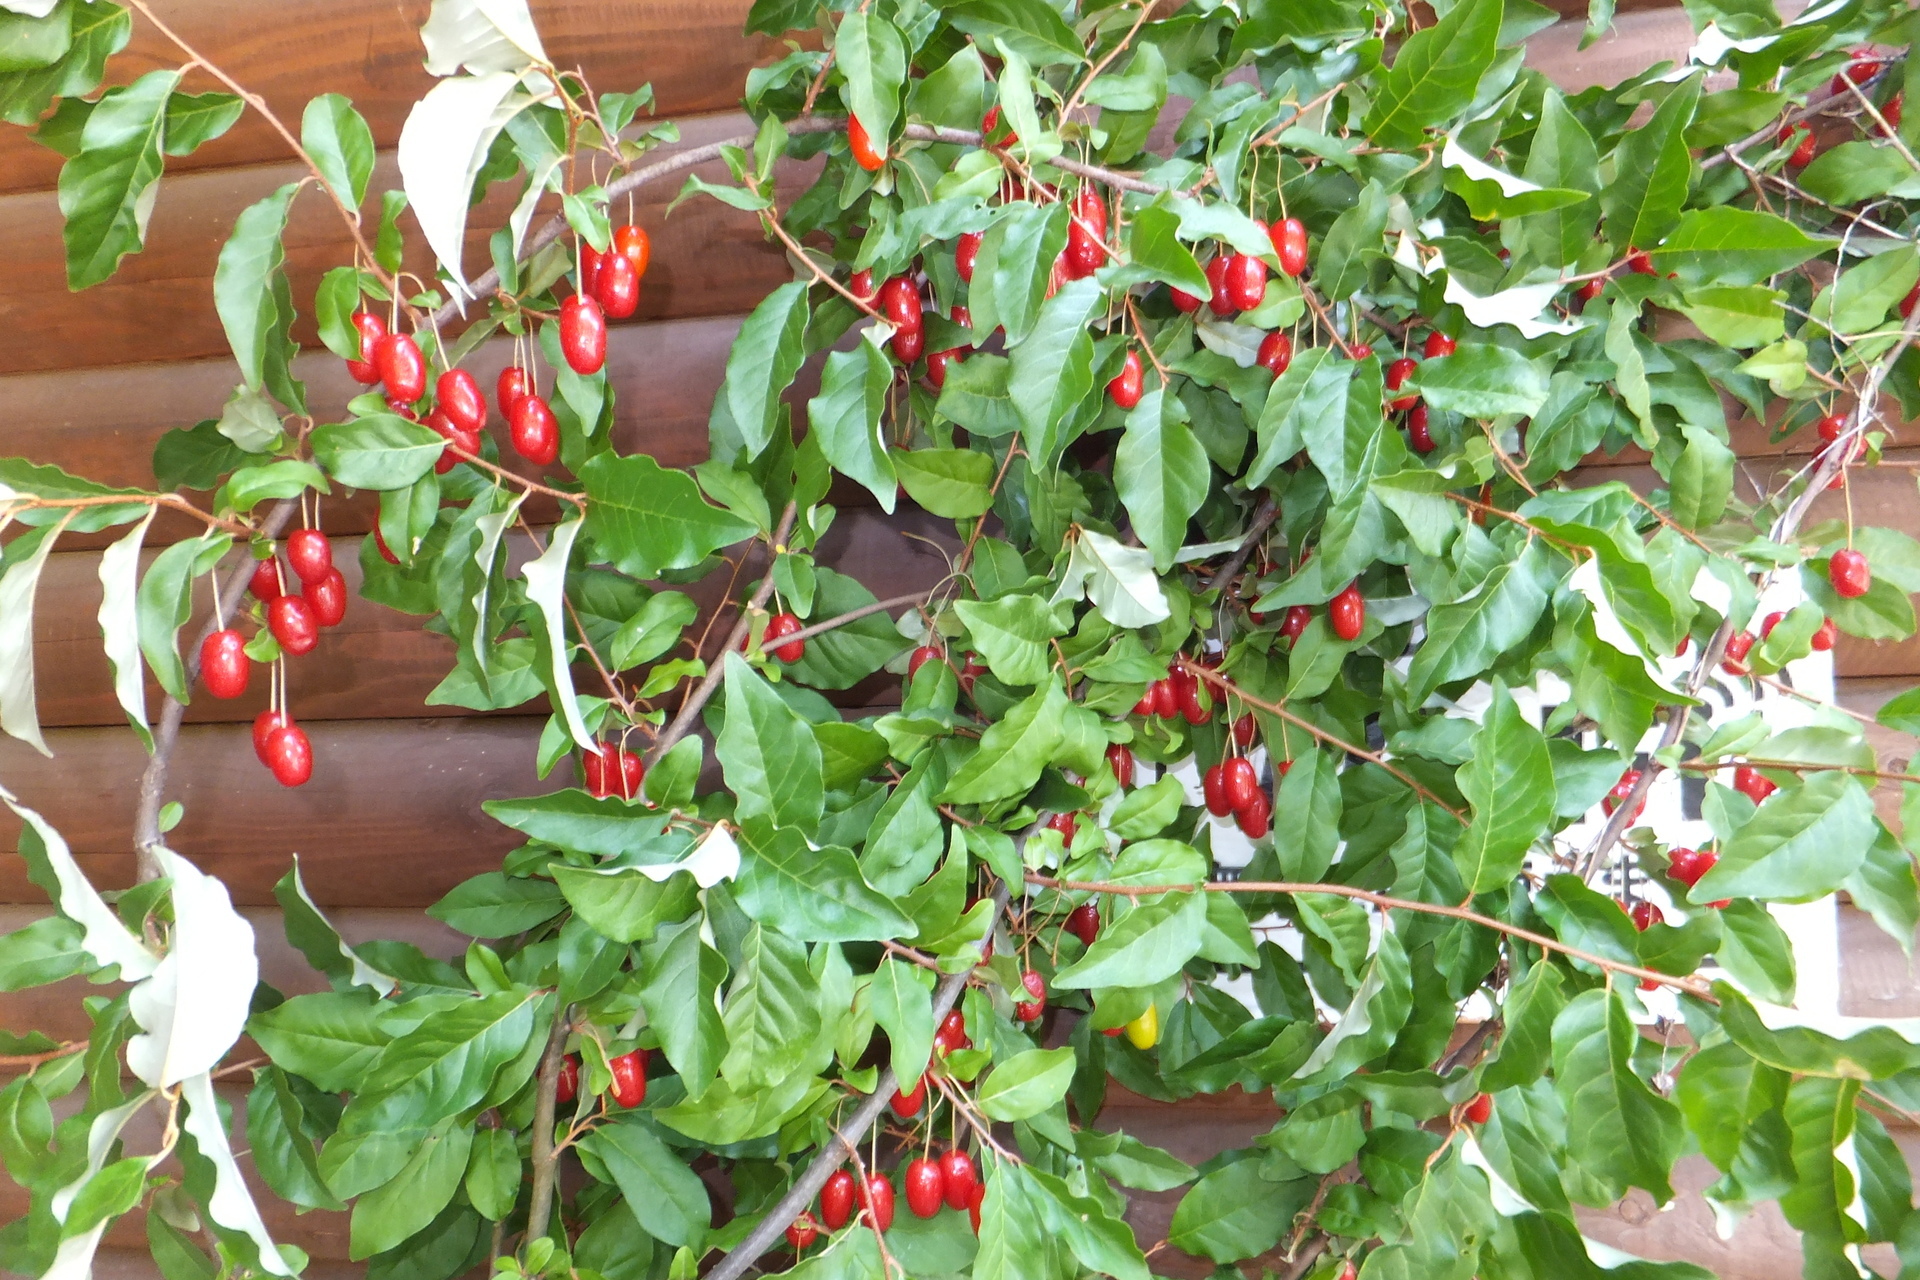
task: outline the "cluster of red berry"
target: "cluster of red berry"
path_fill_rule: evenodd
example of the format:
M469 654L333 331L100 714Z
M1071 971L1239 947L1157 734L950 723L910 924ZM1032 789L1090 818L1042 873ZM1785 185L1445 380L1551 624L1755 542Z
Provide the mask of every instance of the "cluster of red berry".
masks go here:
M638 1049L607 1060L612 1079L610 1091L613 1101L622 1108L635 1108L644 1101L647 1090L646 1054ZM580 1079L580 1059L570 1054L563 1059L557 1076L556 1103L563 1104L572 1103L578 1095Z
M1723 652L1721 667L1728 674L1742 677L1752 671L1748 659L1754 646L1765 639L1786 616L1784 611L1773 611L1763 619L1759 636L1745 630L1729 636ZM1830 565L1830 579L1837 595L1848 598L1864 594L1870 584L1870 572L1863 554L1849 550L1835 552ZM1811 650L1824 652L1832 649L1838 638L1838 627L1831 618L1823 618L1822 624L1810 639ZM1675 656L1684 656L1689 646L1689 638L1684 636Z
M1232 815L1243 833L1251 839L1261 839L1270 829L1272 807L1269 797L1260 785L1257 772L1251 760L1243 755L1235 755L1208 768L1201 781L1207 811L1218 817Z
M595 798L614 796L630 801L641 796L646 771L643 755L626 749L624 745L598 742L594 748L582 754L582 771L586 789Z
M1192 725L1206 724L1212 717L1211 704L1201 698L1201 682L1181 664L1190 660L1184 653L1176 658L1168 677L1151 683L1133 710L1136 715L1165 719L1182 718ZM1218 658L1201 662L1208 667L1218 666Z
M1329 600L1327 607L1329 626L1339 639L1349 642L1358 638L1365 628L1366 614L1365 600L1356 581L1349 584ZM1283 617L1279 630L1282 637L1290 644L1298 640L1312 619L1312 607L1304 605L1289 606ZM1264 619L1262 615L1254 619L1257 623Z

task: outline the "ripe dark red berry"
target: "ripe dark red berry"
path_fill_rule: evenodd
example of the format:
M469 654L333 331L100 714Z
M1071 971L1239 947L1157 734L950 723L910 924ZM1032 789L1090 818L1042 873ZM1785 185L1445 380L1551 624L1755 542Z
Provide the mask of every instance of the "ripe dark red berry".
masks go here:
M1188 723L1196 726L1209 722L1212 715L1212 708L1202 697L1198 681L1189 675L1175 680L1175 686L1179 699L1179 712Z
M1110 744L1105 754L1107 762L1115 777L1116 781L1123 790L1132 785L1134 778L1134 758L1131 749L1123 743Z
M1296 641L1310 623L1312 615L1311 607L1303 605L1295 605L1288 608L1281 624L1280 633L1289 643Z
M610 253L604 257L596 286L595 296L606 319L627 319L637 311L640 294L640 275L633 261L624 254Z
M819 1231L810 1214L803 1213L786 1228L785 1237L788 1243L796 1252L808 1248L818 1240Z
M1092 274L1105 264L1108 255L1104 245L1108 221L1106 206L1099 193L1090 186L1084 186L1076 195L1071 206L1072 219L1069 224L1065 252L1070 273L1076 278L1083 278Z
M974 1191L980 1184L975 1164L965 1152L957 1149L948 1151L941 1159L946 1204L951 1208L958 1210L966 1208Z
M280 785L291 788L302 785L311 778L313 763L312 748L307 735L297 725L287 724L274 730L268 737L265 753L267 766Z
M556 1079L556 1102L563 1104L574 1101L578 1094L580 1062L576 1056L570 1054L563 1058Z
M963 282L971 283L973 277L979 249L984 239L984 232L966 232L959 237L956 248L955 263L957 273Z
M348 594L344 577L338 569L331 569L317 581L308 583L302 593L308 602L317 624L324 629L336 626L344 619L348 602Z
M1169 286L1170 299L1177 310L1183 313L1190 314L1197 310L1206 299Z
M580 267L578 277L578 291L591 296L596 292L601 269L606 255L597 250L583 238L579 243Z
M1758 805L1778 789L1777 785L1751 766L1742 765L1735 767L1733 787Z
M901 331L917 331L923 328L924 320L923 307L918 287L909 276L901 275L889 279L880 287L877 310Z
M930 661L943 661L942 651L938 648L930 646L922 646L915 649L909 659L907 675L910 682L920 668Z
M503 417L510 419L517 403L532 392L532 384L526 369L516 366L509 366L501 370L496 383L496 399Z
M1852 61L1831 79L1829 89L1831 94L1852 97L1847 84L1864 85L1879 73L1882 65L1881 61L1866 50L1855 50L1852 54Z
M893 1185L885 1175L872 1175L858 1189L858 1199L861 1206L863 1219L879 1232L884 1233L890 1228L895 1213L895 1195Z
M287 555L289 564L303 583L311 583L323 577L333 569L330 541L323 532L313 529L300 529L291 534L287 541Z
M1823 442L1832 443L1838 439L1846 428L1846 418L1844 414L1834 413L1822 417L1816 424L1817 433Z
M1772 631L1786 616L1785 612L1776 611L1768 614L1763 621L1760 632L1760 638L1764 641L1769 637Z
M892 352L902 365L911 365L923 353L925 342L925 329L902 329L895 332L890 342Z
M1232 727L1233 739L1241 749L1247 749L1252 745L1256 731L1256 725L1252 712L1247 712L1235 721Z
M923 1075L910 1093L897 1088L889 1104L897 1118L905 1119L917 1114L923 1108L928 1090L927 1078Z
M201 678L211 696L221 699L234 699L244 694L248 686L251 663L244 650L245 640L236 629L226 628L209 634L200 646Z
M1752 633L1743 631L1735 633L1728 638L1723 655L1722 669L1729 674L1738 676L1747 674L1749 670L1747 658L1757 639Z
M644 1101L647 1089L645 1054L637 1049L611 1059L608 1064L612 1077L611 1093L616 1104L623 1108L634 1108Z
M1212 311L1216 316L1225 317L1233 314L1236 309L1233 293L1228 282L1229 265L1232 255L1223 252L1215 255L1206 265L1205 274L1211 289L1209 304Z
M1263 339L1256 356L1256 363L1277 377L1289 367L1293 353L1293 344L1289 334L1275 329Z
M1158 718L1169 719L1180 713L1180 702L1177 683L1169 677L1156 682L1153 688L1155 702L1154 713Z
M258 562L249 584L249 589L258 600L269 602L284 594L285 589L278 557L270 557Z
M1226 817L1234 811L1234 806L1227 796L1225 782L1225 770L1223 761L1212 766L1202 776L1202 787L1205 806L1215 817Z
M568 365L576 373L586 377L597 372L604 366L607 341L606 317L598 302L582 293L576 293L563 301L560 311L560 347Z
M1260 306L1266 292L1267 268L1262 260L1250 254L1235 253L1228 259L1225 275L1225 285L1229 299L1234 309L1241 311L1250 311Z
M1223 763L1223 793L1230 807L1237 811L1245 808L1254 802L1255 796L1259 794L1259 784L1257 774L1250 760L1243 756L1234 756Z
M636 225L628 224L615 228L612 238L612 252L628 259L633 269L636 282L645 276L650 261L651 247L648 231Z
M1684 847L1670 849L1668 873L1672 878L1690 888L1696 884L1718 861L1717 853L1712 850L1696 850Z
M1357 362L1373 356L1373 348L1370 344L1362 343L1349 346L1347 353L1347 358Z
M1077 819L1073 813L1057 813L1048 819L1045 826L1059 834L1064 844L1071 845L1077 832Z
M1097 938L1100 930L1100 920L1097 907L1091 901L1075 908L1069 913L1065 925L1066 931L1074 935L1085 946L1091 946Z
M1015 1018L1022 1022L1034 1022L1042 1017L1046 1008L1047 992L1045 981L1039 973L1030 969L1022 973L1022 986L1034 998L1029 1001L1016 1002L1014 1008Z
M559 429L557 420L544 397L529 393L518 401L510 417L510 440L515 450L521 457L538 466L549 466L557 459L559 450Z
M1646 251L1636 248L1630 248L1623 260L1625 266L1633 273L1651 276L1658 274L1651 261L1650 256Z
M1426 359L1437 359L1453 354L1457 348L1455 340L1442 332L1435 330L1428 333L1423 343L1422 354Z
M1643 898L1633 903L1630 913L1631 920L1638 931L1644 932L1653 925L1664 923L1664 914L1657 904Z
M1130 410L1138 404L1143 395L1143 367L1137 351L1129 350L1126 355L1122 370L1106 384L1108 396L1118 408Z
M1829 576L1832 587L1836 594L1844 598L1857 598L1866 594L1871 586L1871 575L1869 565L1864 553L1854 549L1848 548L1834 552L1829 565Z
M1290 277L1299 277L1306 269L1308 242L1307 231L1300 219L1288 217L1269 227L1269 237L1283 273Z
M848 138L851 152L857 164L866 171L877 171L886 161L885 147L877 147L856 115L848 114Z
M821 1220L829 1231L838 1231L850 1219L855 1198L855 1179L851 1173L843 1169L831 1174L822 1188L820 1195Z
M1831 618L1824 618L1821 626L1812 637L1811 648L1816 651L1830 651L1836 642L1838 633L1837 626Z
M1782 126L1775 141L1783 147L1797 135L1799 140L1785 162L1791 167L1802 168L1811 163L1816 153L1815 139L1812 131L1804 126Z
M595 751L582 754L582 769L587 791L596 798L618 797L625 800L631 800L641 796L645 773L644 756L613 744L603 744Z
M909 1209L917 1217L924 1219L932 1218L939 1212L945 1197L945 1180L941 1165L926 1155L914 1159L908 1164L903 1177L905 1195Z
M435 392L438 409L443 412L455 427L463 431L476 432L484 428L487 418L487 407L482 393L472 374L462 368L443 372L436 381Z
M789 611L771 616L762 638L762 648L783 663L799 662L805 653L806 644L805 640L781 642L783 637L796 633L804 629L801 620Z
M1485 1092L1479 1094L1468 1103L1463 1111L1463 1117L1469 1124L1480 1125L1485 1124L1491 1117L1493 1110L1493 1098Z
M1356 640L1365 628L1365 602L1356 583L1351 583L1329 601L1329 623L1336 636L1344 641Z
M319 624L307 599L300 594L288 594L271 601L268 606L268 624L269 630L284 652L292 656L301 656L311 651L317 643Z
M1628 798L1643 776L1639 770L1629 768L1624 772L1608 794L1602 801L1603 812L1609 816ZM1644 798L1633 810L1629 817L1629 822L1637 821L1646 806Z
M1605 284L1605 280L1601 278L1594 278L1583 282L1576 291L1576 298L1583 303L1591 301L1603 292Z
M350 374L356 381L364 385L374 385L382 380L376 360L378 342L388 333L386 323L377 315L361 309L355 311L350 318L359 338L360 359L347 359L346 364Z
M292 723L291 717L283 710L268 709L260 712L255 718L252 728L252 740L256 756L263 765L267 763L266 746L271 733L281 727Z
M1384 380L1387 391L1392 392L1399 391L1405 383L1415 372L1418 366L1412 358L1403 356L1391 362L1386 371ZM1416 394L1394 397L1389 400L1389 408L1396 411L1407 411L1420 402Z
M1423 454L1432 452L1435 446L1430 429L1429 407L1423 403L1416 403L1408 410L1406 420L1409 442L1416 452Z
M405 334L388 334L375 344L374 363L389 397L402 403L411 404L420 399L425 390L426 368L424 357L412 336Z
M1263 791L1256 791L1247 805L1235 811L1235 819L1242 832L1250 839L1259 840L1269 832L1271 817L1271 802Z
M967 1205L971 1228L974 1234L978 1236L981 1225L981 1207L983 1203L986 1191L984 1184L976 1182L969 1197Z

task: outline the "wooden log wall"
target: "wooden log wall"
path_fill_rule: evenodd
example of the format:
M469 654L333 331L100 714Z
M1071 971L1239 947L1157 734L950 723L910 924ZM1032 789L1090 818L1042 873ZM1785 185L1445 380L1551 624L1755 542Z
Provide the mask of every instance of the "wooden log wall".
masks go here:
M494 867L518 839L479 812L480 800L567 785L564 770L541 782L532 763L545 705L483 715L425 702L452 662L447 641L420 631L416 620L355 597L346 622L292 670L293 705L315 741L315 778L299 791L281 790L253 759L247 725L265 697L193 705L175 758L173 793L186 807L174 844L227 882L258 930L264 979L289 992L314 988L314 977L285 944L270 888L298 853L310 888L350 939L400 938L450 957L464 941L418 912L465 877ZM105 285L77 295L66 291L55 189L60 159L15 128L0 129L0 256L11 268L0 298L0 455L24 455L114 484L151 484L151 448L164 430L214 416L236 378L210 299L216 251L240 209L298 175L273 131L251 112L229 134L168 168L145 249ZM638 197L633 217L653 233L655 250L638 316L614 328L608 361L618 393L617 443L683 466L705 457L707 412L741 316L790 269L748 216L704 200L665 214L672 187ZM52 819L102 886L131 880L130 829L142 756L112 697L96 628L98 551L112 535L67 538L47 568L35 625L40 707L54 759L0 739L0 780ZM312 93L344 91L369 119L380 154L375 185L398 185L391 153L409 105L428 88L415 31L429 0L280 0L268 24L247 0L171 0L156 7L180 35L294 121ZM779 42L740 35L747 0L534 0L534 14L555 64L580 67L602 89L654 84L660 117L681 120L684 146L749 132L735 96L748 68L781 55ZM1589 1235L1648 1257L1693 1259L1734 1280L1797 1272L1798 1243L1775 1211L1754 1214L1723 1242L1699 1193L1713 1175L1703 1162L1686 1170L1679 1208L1663 1214L1636 1200L1584 1220ZM1584 0L1552 0L1570 20L1533 37L1529 59L1569 89L1616 81L1663 60L1683 60L1693 38L1685 14L1666 0L1622 2L1612 36L1581 52ZM936 580L945 562L922 538L951 543L951 525L910 511L892 518L859 507L844 512L822 554L886 597ZM1268 1099L1229 1094L1169 1108L1114 1091L1104 1120L1196 1162L1266 1131L1276 1119ZM1920 1016L1920 995L1901 952L1859 913L1844 912L1843 1008L1849 1013ZM1842 702L1865 713L1920 678L1920 640L1879 646L1846 640L1838 650ZM296 299L309 300L320 272L351 257L334 211L310 192L296 205L287 241ZM350 1278L344 1215L269 1210L269 1229L312 1253L315 1280ZM1920 533L1911 470L1861 473L1851 495L1857 517ZM76 989L0 996L0 1026L78 1035ZM351 585L375 507L367 499L327 501L321 514ZM320 421L338 413L354 389L337 360L319 350L298 362ZM111 1233L96 1273L105 1280L153 1280L137 1223ZM16 928L45 909L11 853L0 853L0 932ZM116 83L182 60L142 21L128 53L109 66ZM1735 445L1756 473L1810 446L1803 439L1771 447L1760 424L1737 425ZM504 219L509 193L496 190L473 214L469 261L482 262L486 234ZM1144 1240L1162 1239L1177 1196L1147 1197L1135 1216ZM1597 459L1592 478L1655 483L1643 456ZM509 358L508 344L489 343L468 364L486 383ZM1209 1268L1165 1251L1154 1259L1159 1274L1202 1277ZM1878 737L1883 759L1905 762L1920 744L1889 732ZM153 547L192 533L193 522L169 516L155 522ZM889 694L882 679L847 693L853 706ZM0 1222L23 1208L10 1182L0 1192ZM0 849L11 849L18 828L0 820ZM806 175L789 170L782 189L795 193ZM216 87L197 72L188 88Z

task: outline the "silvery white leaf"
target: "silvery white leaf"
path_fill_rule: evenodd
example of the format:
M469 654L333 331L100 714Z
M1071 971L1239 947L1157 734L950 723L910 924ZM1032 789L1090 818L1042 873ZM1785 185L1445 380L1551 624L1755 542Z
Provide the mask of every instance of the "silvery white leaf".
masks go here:
M672 864L642 866L635 868L643 875L657 883L662 883L677 872L690 872L702 890L724 880L730 881L737 876L741 862L740 853L731 832L724 825L715 825L687 858Z
M1559 281L1550 281L1502 290L1483 298L1471 293L1450 273L1445 287L1444 300L1460 306L1475 327L1490 328L1499 324L1510 324L1531 340L1547 333L1570 334L1583 327L1579 319L1551 322L1538 319L1543 310L1564 285Z
M155 1088L165 1088L213 1068L237 1040L244 1028L259 973L252 926L234 910L225 885L162 845L154 851L164 874L170 877L174 922L169 952L129 995L130 1011L144 1033L128 1040L126 1062L138 1077Z
M1076 542L1065 574L1052 602L1086 596L1109 622L1121 627L1142 627L1168 618L1171 612L1154 569L1151 554L1143 548L1131 548L1099 532L1084 529Z
M33 643L33 609L39 576L66 520L45 534L32 554L11 566L0 579L0 729L29 744L46 757L52 756L41 734L37 713Z
M0 786L0 799L40 836L58 890L54 904L60 913L83 927L82 947L101 965L118 965L122 981L136 981L152 974L159 960L122 924L117 914L107 905L78 866L62 836L37 812L24 806L6 789Z
M57 4L59 0L0 0L0 10L10 11L32 18L43 18L49 15Z
M427 52L426 69L436 76L450 76L463 68L475 74L502 71L520 72L547 59L525 0L434 0L430 16L420 31Z
M215 1187L207 1203L209 1214L218 1224L250 1236L257 1246L263 1268L276 1275L293 1275L268 1233L232 1153L216 1102L210 1075L202 1073L183 1080L182 1093L189 1109L182 1126L195 1140L201 1155L215 1166Z
M560 706L573 739L585 750L596 750L593 739L579 712L568 661L569 648L565 640L564 587L566 569L572 546L584 519L577 516L554 528L545 553L524 566L522 575L526 582L528 599L541 610L547 631L548 644L552 657L552 675Z
M102 556L98 574L104 591L97 617L102 630L105 652L114 671L114 688L117 699L150 753L154 749L146 711L144 672L140 653L136 602L140 553L144 538L159 509L155 506L134 529L107 549Z
M1530 181L1494 167L1475 157L1458 145L1454 135L1448 134L1441 156L1443 166L1460 169L1470 180L1493 180L1504 194L1509 197L1524 193L1542 190L1540 186Z
M494 71L443 80L412 108L399 139L397 157L406 195L428 242L453 283L454 297L462 302L471 295L462 264L469 197L475 177L499 131L534 99L516 91L521 77L514 71Z
M155 1094L149 1089L119 1106L100 1113L93 1120L89 1128L87 1148L88 1159L86 1172L54 1193L49 1204L50 1213L63 1224L74 1199L89 1180L103 1168L119 1135L130 1118Z
M1240 368L1250 368L1256 362L1260 346L1266 337L1266 331L1247 325L1240 325L1209 316L1203 316L1196 325L1196 334L1205 346L1216 353L1233 360Z

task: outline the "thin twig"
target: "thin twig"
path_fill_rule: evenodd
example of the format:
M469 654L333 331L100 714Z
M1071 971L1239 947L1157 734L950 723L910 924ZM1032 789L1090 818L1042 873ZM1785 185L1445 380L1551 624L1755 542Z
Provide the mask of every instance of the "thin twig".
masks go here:
M88 1041L66 1041L55 1049L36 1054L20 1055L0 1055L0 1067L18 1067L35 1068L42 1064L85 1051L89 1046Z
M536 1103L531 1132L532 1189L525 1239L529 1243L546 1235L552 1204L558 1164L554 1135L558 1082L572 1020L571 1006L557 1002L553 1023L537 1074Z
M902 606L919 604L929 599L939 588L934 588L877 601L864 605L832 618L779 638L781 645L808 640L863 618Z
M1204 590L1211 591L1231 582L1245 564L1252 551L1280 513L1279 502L1268 492L1263 496L1246 533L1237 548L1223 565L1211 576Z
M143 505L153 507L166 507L199 520L209 526L240 538L251 538L256 531L248 524L200 510L186 499L172 493L158 494L98 495L58 499L25 497L0 501L0 515L11 515L20 511L36 509L67 509L127 505Z

